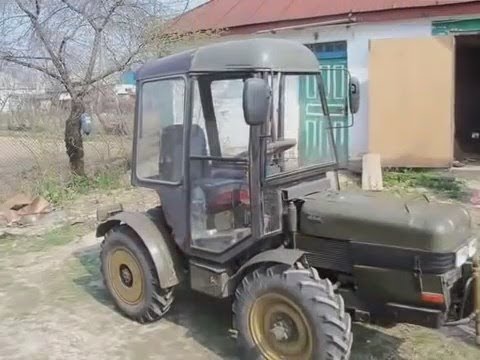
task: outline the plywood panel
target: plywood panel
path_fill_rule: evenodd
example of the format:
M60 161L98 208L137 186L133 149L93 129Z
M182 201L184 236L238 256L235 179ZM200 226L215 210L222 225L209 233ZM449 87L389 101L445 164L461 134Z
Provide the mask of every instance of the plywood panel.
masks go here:
M430 38L372 40L370 44L369 85L369 152L381 154L383 166L426 167L448 167L453 160L454 116L454 69L455 49L453 37L428 37Z

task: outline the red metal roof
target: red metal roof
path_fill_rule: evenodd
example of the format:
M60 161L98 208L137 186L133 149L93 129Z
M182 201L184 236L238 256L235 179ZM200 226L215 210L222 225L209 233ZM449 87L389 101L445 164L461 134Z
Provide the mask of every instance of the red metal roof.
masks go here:
M367 13L383 11L432 7L447 5L477 2L479 0L212 0L183 15L176 23L176 28L184 30L202 30L206 29L243 27L261 24L276 23L297 20L321 18L342 15Z

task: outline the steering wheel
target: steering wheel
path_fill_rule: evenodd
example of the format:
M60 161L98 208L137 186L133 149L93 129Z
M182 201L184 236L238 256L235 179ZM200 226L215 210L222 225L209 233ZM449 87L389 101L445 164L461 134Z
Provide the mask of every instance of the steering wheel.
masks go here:
M270 156L279 154L288 150L295 146L297 143L295 139L283 139L267 144L267 156ZM235 157L244 158L248 157L248 151L243 151L235 156Z

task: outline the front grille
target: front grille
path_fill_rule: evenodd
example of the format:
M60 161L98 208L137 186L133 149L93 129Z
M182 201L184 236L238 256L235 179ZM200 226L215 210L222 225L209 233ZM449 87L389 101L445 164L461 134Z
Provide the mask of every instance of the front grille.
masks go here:
M349 273L352 273L352 263L350 253L350 245L349 241L337 240L299 236L297 239L297 247L302 250L307 252L307 260L310 265L314 267Z
M353 265L359 265L390 269L395 269L412 271L416 268L416 264L419 264L423 273L432 274L442 274L454 268L455 268L455 253L436 253L378 245L351 242L347 240L341 240L320 238L302 235L299 234L297 238L297 247L307 253L306 257L310 265L314 267L349 273L353 273Z

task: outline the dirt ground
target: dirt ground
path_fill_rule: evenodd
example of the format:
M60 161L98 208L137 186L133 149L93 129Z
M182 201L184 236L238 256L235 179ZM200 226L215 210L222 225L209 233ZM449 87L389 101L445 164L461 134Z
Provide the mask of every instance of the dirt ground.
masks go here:
M13 236L0 230L0 359L10 360L77 359L93 360L106 359L110 360L177 359L236 359L236 347L228 332L230 325L230 305L228 301L216 301L184 289L178 292L176 304L166 318L152 325L139 325L121 316L113 307L100 278L98 257L99 243L92 233L95 208L100 204L115 201L123 201L128 209L139 209L153 205L156 199L151 193L137 190L125 190L104 194L91 194L69 205L61 212L61 221L52 222L38 234L38 229L21 229ZM473 335L468 328L438 331L409 325L399 325L389 328L355 323L352 360L395 359L430 359L441 360L480 359L480 349L473 346Z

